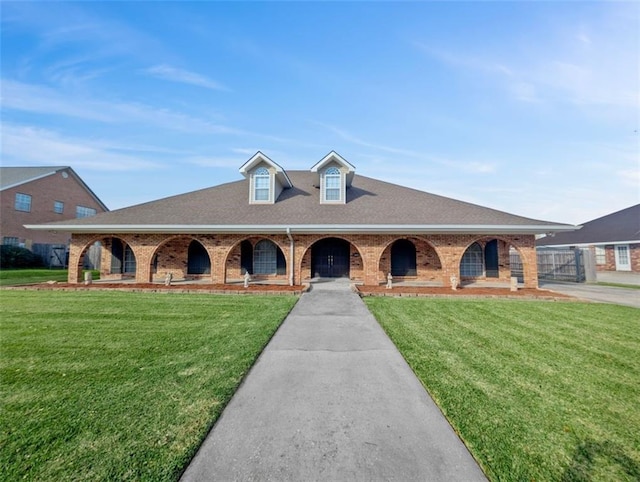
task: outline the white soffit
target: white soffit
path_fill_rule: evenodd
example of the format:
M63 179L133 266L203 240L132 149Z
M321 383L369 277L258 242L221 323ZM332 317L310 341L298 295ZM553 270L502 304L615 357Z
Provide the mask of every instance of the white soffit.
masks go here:
M311 168L311 172L316 172L323 167L329 163L333 161L339 163L348 170L348 173L352 173L355 172L355 167L334 151L332 151L323 158Z
M266 163L275 169L277 175L281 181L282 185L289 188L294 187L285 171L279 164L278 164L260 151L259 151L240 167L239 171L245 178L249 176L249 171L258 164L262 162Z

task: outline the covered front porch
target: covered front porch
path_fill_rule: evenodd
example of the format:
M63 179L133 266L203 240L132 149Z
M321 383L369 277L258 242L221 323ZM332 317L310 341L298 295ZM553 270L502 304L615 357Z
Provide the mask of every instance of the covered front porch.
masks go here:
M282 234L251 235L233 234L145 234L114 233L110 234L74 234L71 243L69 266L69 283L83 283L82 267L85 254L96 242L102 249L99 269L101 282L149 284L177 283L186 284L242 285L246 282L253 284L300 286L317 278L347 278L356 285L383 286L390 282L395 286L451 287L480 286L487 288L510 287L512 276L509 252L517 251L522 262L521 287L537 288L537 269L533 235L478 236L467 234L435 235L376 235L342 234L338 235Z

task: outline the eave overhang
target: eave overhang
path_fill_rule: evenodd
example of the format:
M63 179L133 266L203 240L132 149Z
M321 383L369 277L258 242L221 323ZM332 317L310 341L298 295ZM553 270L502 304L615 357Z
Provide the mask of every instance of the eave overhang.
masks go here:
M607 241L589 242L566 243L560 244L542 244L536 246L539 248L561 248L576 247L585 248L591 246L623 245L634 244L640 244L640 240L636 239L636 240Z
M311 167L310 171L316 173L328 164L332 162L336 162L344 168L346 169L346 184L349 188L352 184L355 173L355 167L335 151L332 151L328 154L313 166Z
M286 172L281 166L260 151L259 151L239 168L239 172L247 179L249 176L249 172L253 167L262 162L267 164L274 168L276 175L283 187L288 188L294 187Z
M43 224L39 225L24 225L28 229L79 233L151 233L186 234L277 234L290 232L296 234L485 234L489 235L506 234L537 234L574 231L582 226L562 225L412 225L399 225L395 224L373 225L360 224L348 225L325 225L321 224L313 225L309 224L303 225L288 224L270 225L183 225L167 224L145 225L116 224L74 225L57 224L53 225Z

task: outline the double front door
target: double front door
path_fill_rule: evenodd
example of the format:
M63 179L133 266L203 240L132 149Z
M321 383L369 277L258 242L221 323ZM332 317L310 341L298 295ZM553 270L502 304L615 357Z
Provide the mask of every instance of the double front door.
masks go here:
M326 277L333 278L349 276L350 260L350 244L346 241L336 238L328 238L319 241L312 246L312 273L314 277Z

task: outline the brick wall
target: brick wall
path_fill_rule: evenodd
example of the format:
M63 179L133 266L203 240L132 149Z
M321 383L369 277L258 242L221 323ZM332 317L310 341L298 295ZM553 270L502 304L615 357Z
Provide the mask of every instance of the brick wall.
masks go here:
M49 176L26 183L0 192L0 243L4 237L16 237L29 248L34 243L57 244L67 244L71 236L70 233L33 230L26 229L23 225L28 224L39 224L67 220L76 218L76 206L82 206L95 209L99 213L105 210L75 177L71 171L64 170ZM15 211L15 199L16 193L31 195L31 212ZM64 202L63 214L54 213L54 201ZM67 177L63 177L63 173L67 173Z
M616 271L615 252L615 245L605 245L605 264L597 264L596 267L597 271ZM632 243L628 245L631 264L631 272L640 272L640 243ZM590 248L595 257L595 249L592 245Z
M141 282L163 279L167 272L171 272L175 278L184 278L187 274L187 250L191 240L196 239L207 249L211 262L211 274L201 276L214 284L242 279L240 263L240 242L248 240L254 245L261 239L271 239L280 249L287 263L287 274L265 276L256 278L288 280L294 267L293 283L298 284L311 278L312 245L326 236L320 235L294 235L294 258L292 263L290 251L290 241L286 235L274 235L262 237L241 235L207 235L181 236L157 234L114 234L112 235L74 235L71 244L69 282L80 281L81 272L80 268L84 253L93 242L101 239L104 247L101 271L107 279L110 275L110 250L109 237L116 236L132 248L137 264L136 281ZM451 275L459 278L460 261L466 249L475 241L484 246L489 239L498 239L499 259L499 280L507 282L510 276L509 261L509 246L515 247L519 251L524 267L524 281L526 287L537 287L537 267L533 235L480 237L473 235L431 235L406 237L390 235L343 235L338 237L351 243L350 252L350 278L368 285L375 285L386 282L386 276L390 268L390 245L398 239L409 239L415 244L417 253L417 280L435 282L449 287ZM153 256L157 254L157 271L153 272Z
M426 240L415 237L406 237L404 238L398 238L388 244L381 255L378 268L378 278L381 280L386 280L388 274L391 270L391 250L394 242L398 239L406 239L412 242L416 248L416 276L397 276L393 278L396 280L413 280L427 282L440 282L442 277L442 266L439 258L435 250Z

